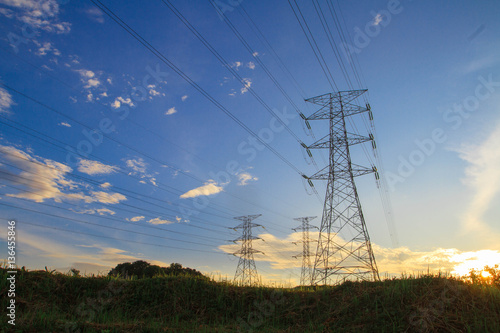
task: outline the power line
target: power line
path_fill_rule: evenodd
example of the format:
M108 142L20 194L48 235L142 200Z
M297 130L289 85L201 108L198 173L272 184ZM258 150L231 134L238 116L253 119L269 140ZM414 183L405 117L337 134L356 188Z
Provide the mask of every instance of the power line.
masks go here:
M98 0L90 0L108 16L119 25L128 33L138 41L157 57L198 91L213 104L222 111L230 118L262 144L292 169L300 175L302 175L301 171L287 159L262 139L246 125L206 91L175 65L141 36L134 29L129 26L118 16L111 10L104 5Z
M189 251L200 252L205 253L210 252L214 254L218 254L225 255L225 253L216 252L212 251L204 250L199 250L188 248L184 248L172 246L157 244L148 243L137 241L129 240L113 237L107 236L88 233L80 231L76 231L65 229L49 226L37 224L29 222L24 221L21 223L47 229L51 229L81 235L86 235L94 237L110 239L114 240L123 241L129 243L133 243L152 246L160 247L165 248L182 250ZM0 217L3 219L11 219L6 217Z

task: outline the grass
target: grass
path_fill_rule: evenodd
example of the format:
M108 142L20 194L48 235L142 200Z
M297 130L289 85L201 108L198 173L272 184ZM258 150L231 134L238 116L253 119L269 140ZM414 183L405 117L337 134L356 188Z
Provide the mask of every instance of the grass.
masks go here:
M440 275L409 276L377 282L346 282L341 285L332 287L278 288L236 286L226 282L217 282L206 279L181 276L167 276L144 279L126 280L107 277L81 277L43 271L31 271L19 270L16 279L16 294L17 314L15 330L3 318L1 331L19 332L251 332L500 332L500 287L474 281L467 282ZM8 306L6 271L0 268L1 305L4 310Z

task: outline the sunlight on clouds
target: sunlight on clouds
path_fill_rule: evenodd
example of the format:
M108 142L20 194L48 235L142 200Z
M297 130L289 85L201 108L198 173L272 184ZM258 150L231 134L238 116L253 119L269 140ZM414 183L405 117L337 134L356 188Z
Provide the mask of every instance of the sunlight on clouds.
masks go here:
M116 166L112 166L106 165L97 161L90 160L80 159L78 163L78 171L89 175L93 175L108 174L116 172L117 168Z
M156 225L167 224L171 224L175 223L175 222L168 220L162 219L160 217L152 219L151 219L146 222Z
M251 175L251 174L247 172L243 172L239 174L238 175L239 182L238 185L242 186L249 185L247 184L251 181L256 181L259 179L256 177Z
M412 273L427 272L436 273L440 271L455 274L465 275L473 268L482 268L487 265L492 266L500 263L500 251L486 250L465 252L457 249L446 249L440 248L429 251L413 251L406 247L392 248L385 248L372 243L372 247L374 252L380 275L398 276L402 273ZM253 240L253 248L265 253L263 254L254 254L255 261L269 262L272 268L281 270L300 268L302 263L301 258L296 259L292 257L302 252L302 243L293 244L302 239L302 232L289 234L285 239L280 239L271 234L265 233L257 235L263 240ZM231 254L241 249L241 244L223 245L218 247L223 251ZM311 239L317 239L319 232L310 232ZM337 236L337 242L341 244L346 241ZM315 252L315 244L311 243L311 253Z
M129 219L129 218L126 219L127 221L136 222L143 220L146 217L144 216L136 216Z
M180 198L194 198L200 196L207 196L219 193L219 192L223 191L223 187L219 186L218 185L214 180L208 180L204 185L197 188L191 190L181 195Z
M57 202L62 202L62 199L73 200L82 200L87 203L99 202L103 203L116 204L127 199L124 195L117 193L108 193L100 191L89 191L89 195L82 192L75 192L69 193L68 190L75 190L80 189L82 184L77 183L66 178L66 174L72 172L71 168L61 163L48 159L44 159L35 155L31 155L17 148L10 146L4 146L0 145L0 152L9 163L22 170L18 175L5 166L0 167L1 174L4 180L16 185L21 185L27 189L20 189L18 193L12 194L6 194L6 196L31 200L37 202L42 202L48 199L52 199Z

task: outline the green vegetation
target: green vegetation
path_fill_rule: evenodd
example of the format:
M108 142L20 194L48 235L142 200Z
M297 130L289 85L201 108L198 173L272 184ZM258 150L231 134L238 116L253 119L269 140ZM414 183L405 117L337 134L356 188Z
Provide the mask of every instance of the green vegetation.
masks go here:
M484 280L475 272L475 280L464 281L440 275L425 275L417 277L404 277L377 282L346 282L336 287L296 288L239 287L226 282L216 282L204 277L180 275L166 275L150 278L82 277L76 272L62 274L54 272L18 270L16 280L16 298L17 312L15 330L3 318L0 330L9 332L239 332L320 332L500 332L500 290L498 270L491 269L496 275ZM8 306L7 271L0 268L0 286L3 310Z
M184 268L180 263L173 263L168 267L161 267L156 265L152 265L145 261L140 260L132 263L123 263L119 264L108 273L109 276L128 278L151 278L155 276L178 276L180 275L198 277L204 277L202 273L196 270L189 268Z

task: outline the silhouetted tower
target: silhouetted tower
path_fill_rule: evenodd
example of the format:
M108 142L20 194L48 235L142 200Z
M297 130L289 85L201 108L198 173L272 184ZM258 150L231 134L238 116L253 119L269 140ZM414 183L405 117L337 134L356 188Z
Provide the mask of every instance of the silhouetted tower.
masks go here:
M353 90L326 94L305 100L320 106L320 109L307 118L307 120L329 120L330 133L307 148L312 149L329 149L329 165L308 178L314 180L328 180L322 217L312 275L312 284L336 284L346 280L379 280L378 271L354 180L355 177L375 172L378 178L376 168L369 169L352 163L349 147L373 140L373 134L368 137L348 132L346 128L346 118L366 112L371 112L369 104L363 107L354 104L356 99L368 90Z
M291 229L297 232L298 231L302 231L302 240L300 241L303 245L303 250L301 254L294 256L294 258L302 257L302 264L300 280L300 286L310 285L312 280L312 264L309 243L316 241L309 238L309 230L314 229L312 228L318 229L317 227L309 224L309 220L310 221L316 218L316 216L313 217L308 217L296 218L293 219L302 222L301 226ZM293 243L299 243L298 241Z
M233 254L240 257L234 279L234 282L240 285L253 285L261 283L256 267L254 259L254 253L263 253L252 248L252 241L261 238L252 236L252 228L262 226L258 224L252 223L253 220L261 216L261 214L256 215L252 215L236 217L234 219L240 220L243 222L233 229L242 229L242 236L234 240L235 243L241 240L241 249Z

